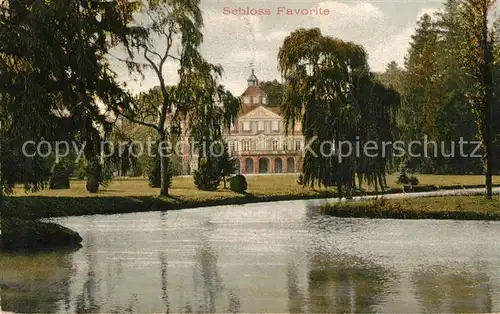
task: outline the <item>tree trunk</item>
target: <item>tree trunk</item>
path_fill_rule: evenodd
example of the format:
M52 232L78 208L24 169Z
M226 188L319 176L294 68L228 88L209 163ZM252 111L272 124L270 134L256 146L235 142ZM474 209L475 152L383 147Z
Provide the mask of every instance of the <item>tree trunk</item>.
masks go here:
M225 190L226 188L226 178L224 175L223 180L223 184Z
M169 173L168 165L168 161L167 152L164 145L161 144L166 140L166 136L165 131L160 131L158 135L159 135L160 142L159 144L161 149L160 160L160 175L161 173L160 179L161 183L160 188L160 196L168 196L169 194L169 188L168 171Z
M168 196L169 194L169 189L168 170L169 172L168 165L168 160L167 156L162 156L160 157L161 161L160 163L161 169L161 184L160 195L163 196Z
M492 137L491 130L492 132L491 117L491 103L488 98L486 106L485 131L484 141L485 151L485 158L484 162L485 168L485 174L486 196L487 199L492 199L492 180L493 168L492 149L493 145L492 144Z
M484 134L485 156L485 168L486 199L492 199L492 180L493 166L492 151L493 147L492 108L494 83L493 80L493 39L488 39L488 31L487 18L485 15L484 22L483 44L485 65L483 70L484 80L484 84L486 88L484 114Z

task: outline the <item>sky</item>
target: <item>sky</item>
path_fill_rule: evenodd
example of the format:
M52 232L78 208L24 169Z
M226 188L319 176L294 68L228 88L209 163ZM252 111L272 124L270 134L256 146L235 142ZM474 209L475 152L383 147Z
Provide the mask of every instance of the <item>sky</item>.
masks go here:
M242 95L247 85L246 81L250 73L250 64L254 65L256 76L262 81L281 79L277 67L277 55L285 37L298 28L320 28L323 34L362 45L368 53L368 63L373 71L383 71L388 63L394 60L402 66L418 18L425 13L432 13L443 7L444 0L429 1L413 0L318 1L308 0L235 1L225 0L201 0L204 22L204 41L200 50L208 61L223 66L224 73L221 83L235 95ZM144 91L158 84L158 80L152 72L146 73L144 78L130 75L123 65L116 61L113 66L121 81L126 82L128 88L134 92ZM164 71L168 84L175 84L177 80L177 65L173 62L168 62ZM322 14L288 15L286 9L298 10L314 8ZM260 10L262 15L247 14L249 9ZM158 46L161 50L162 43L158 41Z

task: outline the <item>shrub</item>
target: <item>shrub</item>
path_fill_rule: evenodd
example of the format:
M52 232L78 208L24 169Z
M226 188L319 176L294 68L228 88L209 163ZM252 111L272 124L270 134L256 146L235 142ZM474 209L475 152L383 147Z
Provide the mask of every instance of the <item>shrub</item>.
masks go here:
M159 156L158 156L151 159L149 168L148 175L149 186L153 188L160 188L161 186L161 162ZM172 163L170 159L168 159L168 171L167 175L168 187L171 187L174 171Z
M399 169L399 173L397 181L398 184L402 184L415 186L419 184L419 180L414 176L409 176L408 173L408 168L406 163L402 163Z
M232 157L229 152L228 145L225 145L219 149L223 149L223 153L222 156L218 157L217 160L217 166L223 181L223 185L225 189L226 187L226 178L231 176L236 173L238 169L236 163L237 165L237 161L236 158Z
M53 166L52 174L50 178L49 185L49 189L69 189L70 187L70 179L71 169L67 163L68 162L60 161Z
M21 220L17 218L9 217L2 218L2 233L0 236L0 250L11 251L32 250L36 250L67 247L73 247L77 248L81 246L82 238L78 233L69 229L54 223L26 220Z
M399 173L397 179L397 183L400 184L409 184L409 181L410 179L407 173L408 172L408 168L406 163L402 163L399 168Z
M90 161L88 167L87 180L86 187L87 191L91 193L96 193L98 192L101 179L102 171L102 167L98 161Z
M75 170L75 176L80 180L84 180L87 176L88 172L87 165L86 161L83 159L79 161Z
M247 182L245 176L241 175L238 175L231 177L229 181L230 183L230 189L235 192L240 193L244 193L247 189Z
M193 176L194 178L194 182L198 189L203 190L210 191L214 191L218 188L221 178L220 172L215 162L210 161L206 158L201 158L199 165L199 169L195 171Z
M153 188L160 188L161 186L161 170L160 159L157 157L153 157L155 158L151 158L149 166L148 176L149 186Z
M417 177L413 176L411 176L410 178L409 176L408 184L412 185L416 185L415 186L419 184L419 181Z
M304 177L302 173L301 173L298 178L297 183L298 185L303 186L304 186Z

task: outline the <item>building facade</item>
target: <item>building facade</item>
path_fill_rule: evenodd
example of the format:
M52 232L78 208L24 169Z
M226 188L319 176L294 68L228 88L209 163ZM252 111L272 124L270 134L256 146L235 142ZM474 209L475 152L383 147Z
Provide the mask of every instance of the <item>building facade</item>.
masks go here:
M247 88L240 97L242 106L238 116L225 138L229 147L230 154L237 160L237 166L241 174L297 173L302 171L304 138L302 134L301 123L296 123L294 130L290 129L287 136L284 127L284 120L279 107L268 105L267 96L259 85L259 81L253 70L247 81ZM191 156L184 160L186 172L191 173L197 169L197 156Z

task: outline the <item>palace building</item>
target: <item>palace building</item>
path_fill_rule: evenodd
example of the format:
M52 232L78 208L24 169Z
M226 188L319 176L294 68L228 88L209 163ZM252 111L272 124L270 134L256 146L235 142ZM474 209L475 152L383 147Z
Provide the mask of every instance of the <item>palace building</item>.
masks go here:
M304 138L302 134L301 123L296 123L294 131L290 130L286 136L284 126L284 120L278 104L268 104L267 95L259 85L259 81L253 70L247 81L247 87L241 96L242 107L236 121L225 138L228 144L231 155L236 158L239 172L243 174L290 173L301 172L303 159ZM193 156L183 162L189 164L189 170L185 168L187 173L191 173L197 169L197 157Z

